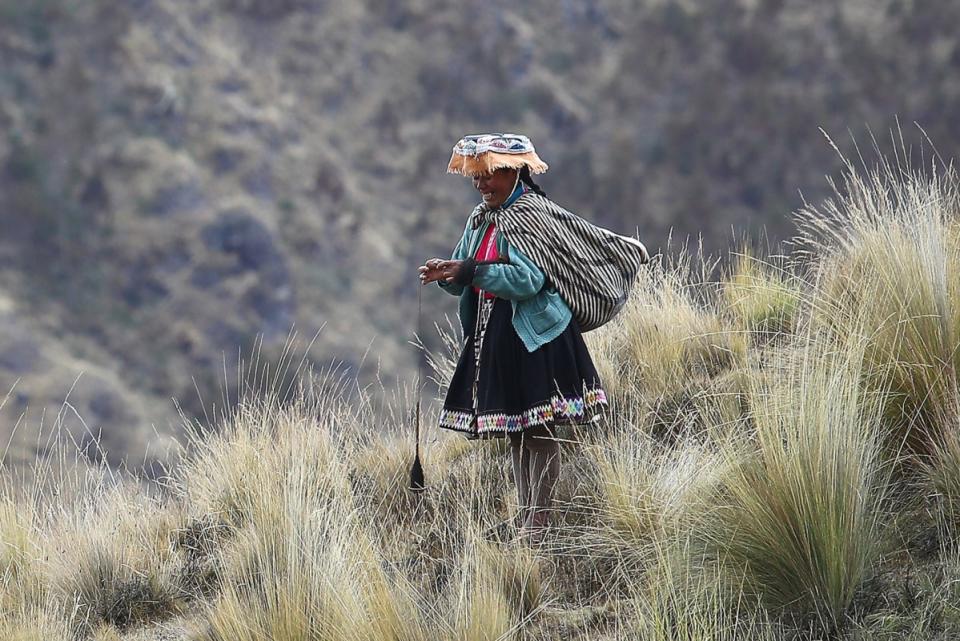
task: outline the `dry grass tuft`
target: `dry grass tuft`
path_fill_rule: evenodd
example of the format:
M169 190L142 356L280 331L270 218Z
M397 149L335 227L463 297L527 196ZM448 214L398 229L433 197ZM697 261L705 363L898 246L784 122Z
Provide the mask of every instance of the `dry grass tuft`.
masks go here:
M0 621L0 637L6 641L40 641L67 640L71 638L71 632L65 618L52 606L40 608L31 608L20 611L15 614L7 614Z
M868 178L851 177L829 220L808 211L807 236L821 235L809 285L744 253L718 288L684 263L654 266L617 322L587 337L615 406L603 424L564 432L563 465L552 529L536 549L514 539L515 504L507 443L436 434L428 408L423 450L427 489L413 494L407 488L413 434L409 397L379 413L363 391L348 399L339 380L303 371L297 392L286 394L252 383L234 411L195 439L160 498L104 468L82 476L43 470L31 492L0 497L0 639L144 639L190 622L205 641L373 641L583 639L682 639L921 638L958 631L956 546L945 546L924 566L896 566L898 527L892 513L897 450L883 447L910 438L938 497L944 532L955 543L960 507L960 448L956 361L960 241L953 173L931 180L893 175L888 168ZM432 359L439 380L450 374L450 353ZM882 593L882 586L903 581L901 598Z
M195 439L196 454L184 466L181 476L185 480L182 491L197 514L214 516L229 527L238 528L270 518L280 507L271 497L283 495L291 481L313 478L316 482L299 485L300 490L310 493L307 505L319 506L349 496L346 462L340 451L345 447L338 432L355 426L358 419L343 402L310 403L307 399L282 408L268 401L243 404L216 435Z
M162 620L178 613L183 604L182 595L176 578L178 560L171 547L171 537L181 523L182 515L176 506L166 505L131 489L121 487L113 489L99 488L80 504L62 512L54 521L44 543L45 552L49 557L44 569L52 600L69 605L72 611L71 622L76 630L88 633L104 623L123 630L145 622Z
M760 339L792 333L795 327L802 297L800 282L782 267L773 262L765 262L757 258L748 250L744 250L735 256L732 268L721 284L722 301L739 326L752 337Z
M613 554L623 565L623 569L634 576L639 574L662 543L674 539L696 523L702 511L710 508L719 483L727 472L728 461L715 449L708 445L693 443L678 449L665 448L633 426L623 425L612 428L599 444L594 445L591 453L596 462L599 477L598 494L587 498L588 503L596 508L597 519L595 527L587 529L588 535L605 554Z
M469 541L465 549L459 573L460 577L458 589L452 592L448 598L455 614L452 623L452 638L467 641L487 641L518 638L522 629L545 605L544 581L538 559L530 550L516 549L505 551L483 540L475 531L468 535Z
M410 593L392 586L382 560L358 523L348 503L334 502L320 508L304 504L311 490L292 486L280 499L282 510L244 532L234 546L228 565L231 569L208 613L205 638L213 640L311 639L376 640L426 638L420 629L415 605L407 600Z
M657 420L647 421L650 425L671 431L680 426L696 407L696 402L712 379L744 365L748 346L744 335L726 322L712 307L702 301L704 282L700 278L691 282L691 268L682 261L674 266L655 265L638 279L633 295L617 319L600 330L587 335L588 345L597 362L598 371L618 413L632 415L636 421L652 415Z
M885 164L866 177L851 171L846 178L843 192L825 205L823 213L812 208L804 213L804 234L822 256L818 264L819 294L812 321L841 341L851 336L868 336L865 351L865 373L874 389L887 395L886 414L893 431L890 439L896 448L905 440L916 451L928 452L938 433L954 428L959 417L946 411L960 406L957 400L960 329L960 227L954 216L960 209L957 175L953 169L931 175L909 174L902 168Z
M33 511L9 498L2 498L0 502L0 613L4 618L25 607L31 607L41 604L44 599L44 583L40 565L42 553L37 537L35 518Z
M631 637L659 641L731 641L738 639L769 641L780 638L777 627L756 601L746 598L727 584L718 573L700 564L706 560L695 558L690 533L686 532L659 542L654 548L653 563L644 581L636 587L631 599L634 616L628 618Z
M756 448L730 452L730 458L739 462L723 480L724 504L709 514L703 527L715 557L731 570L738 584L773 608L823 620L830 629L840 624L855 593L875 562L883 516L881 505L887 487L880 457L880 418L874 404L865 399L860 384L862 373L862 351L853 345L845 352L833 353L812 341L803 353L798 370L787 372L783 379L761 382L752 397Z
M931 456L924 460L923 467L935 490L943 538L951 543L960 545L960 434L955 429L943 433L933 444Z

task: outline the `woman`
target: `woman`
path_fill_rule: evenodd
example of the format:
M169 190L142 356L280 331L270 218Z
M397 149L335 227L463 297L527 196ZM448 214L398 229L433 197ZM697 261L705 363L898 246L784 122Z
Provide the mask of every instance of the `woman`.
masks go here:
M640 243L594 226L549 201L531 176L548 170L527 138L508 133L464 137L454 148L447 172L470 176L483 201L475 209L450 260L432 258L419 268L421 283L436 282L449 293L460 297L460 319L467 339L449 387L439 421L442 428L463 432L470 438L506 436L510 439L511 456L520 509L518 519L522 536L539 542L546 526L560 464L555 428L559 422L582 423L595 419L608 402L580 332L602 325L621 309L639 265L647 261L646 251Z

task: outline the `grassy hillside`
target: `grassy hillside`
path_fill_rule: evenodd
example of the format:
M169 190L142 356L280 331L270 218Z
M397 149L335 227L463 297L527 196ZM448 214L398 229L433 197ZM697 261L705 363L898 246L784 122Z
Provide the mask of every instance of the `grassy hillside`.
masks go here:
M702 235L708 251L726 251L732 230L757 238L765 227L773 243L792 234L788 213L827 194L824 174L836 175L841 163L816 130L822 127L840 139L848 128L863 141L867 132L918 120L953 158L960 111L960 54L954 33L960 6L951 0L849 0L815 3L758 0L718 3L680 1L503 2L230 0L108 2L104 0L0 0L0 321L0 391L19 383L0 417L0 436L5 441L19 419L14 448L25 462L46 451L36 426L54 417L78 376L62 426L81 442L99 433L109 462L151 466L168 460L180 420L171 396L194 419L217 397L217 380L236 380L233 363L263 337L262 359L277 362L293 323L306 338L325 327L308 359L320 368L337 359L368 383L379 373L388 386L412 373L416 262L448 252L476 198L465 181L442 174L452 142L466 132L504 129L528 132L552 168L542 185L560 203L618 231L638 231L651 248L663 247L672 228L675 238ZM455 310L450 301L431 289L425 302L432 319Z
M628 307L614 323L587 336L614 404L606 422L593 430L567 433L559 503L544 545L531 550L498 525L515 510L506 450L501 442L474 442L428 430L425 493L406 490L410 448L410 404L401 397L387 421L362 399L347 399L337 373L302 372L295 402L279 403L265 371L249 376L251 391L212 435L199 428L193 446L155 494L104 468L91 471L41 460L33 486L7 488L0 504L0 637L18 639L373 640L618 639L954 639L960 632L960 453L957 348L960 332L960 182L952 168L917 173L896 162L857 174L851 167L833 200L803 213L799 249L787 259L763 260L743 251L718 284L688 259L656 263L641 279ZM438 378L450 375L446 354L433 354Z

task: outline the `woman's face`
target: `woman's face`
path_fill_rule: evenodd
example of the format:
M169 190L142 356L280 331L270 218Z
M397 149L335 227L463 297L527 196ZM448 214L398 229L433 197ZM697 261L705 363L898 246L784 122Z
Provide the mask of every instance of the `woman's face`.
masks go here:
M503 204L510 196L516 184L518 169L502 168L489 174L473 177L473 185L481 194L484 204L490 208L496 208Z

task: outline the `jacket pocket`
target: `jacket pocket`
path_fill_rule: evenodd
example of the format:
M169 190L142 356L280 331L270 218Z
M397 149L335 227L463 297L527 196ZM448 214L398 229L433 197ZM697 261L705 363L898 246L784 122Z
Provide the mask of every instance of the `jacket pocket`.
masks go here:
M538 335L542 335L547 333L557 325L561 321L561 316L558 310L548 308L543 311L530 316L530 322L531 326Z
M563 320L563 312L559 300L559 293L547 290L543 290L527 303L527 314L531 328L539 336L547 333Z

